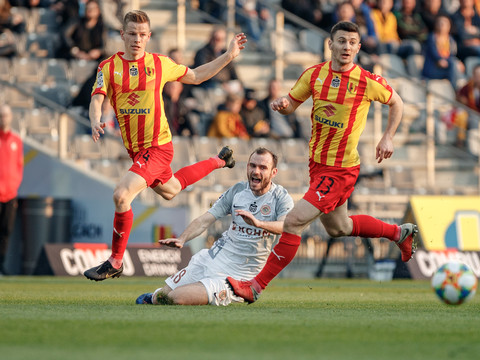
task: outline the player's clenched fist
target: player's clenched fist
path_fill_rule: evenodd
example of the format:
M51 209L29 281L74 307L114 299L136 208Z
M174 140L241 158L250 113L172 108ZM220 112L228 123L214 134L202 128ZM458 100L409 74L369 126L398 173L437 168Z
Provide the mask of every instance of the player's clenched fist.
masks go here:
M272 110L277 111L283 110L287 108L289 106L289 102L287 98L285 97L280 97L272 102L271 105Z

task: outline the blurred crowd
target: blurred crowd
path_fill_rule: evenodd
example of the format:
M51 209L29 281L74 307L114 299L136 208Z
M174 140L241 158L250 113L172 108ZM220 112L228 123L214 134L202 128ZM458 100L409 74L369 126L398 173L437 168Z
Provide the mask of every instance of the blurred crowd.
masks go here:
M458 100L474 110L480 110L480 72L474 66L467 72L466 62L480 57L480 0L282 0L275 2L289 12L327 31L339 20L351 20L360 26L362 38L362 50L368 55L365 67L376 62L380 54L393 54L406 61L410 56L421 55L423 60L422 79L448 79L458 94ZM165 108L173 134L189 136L198 135L250 138L254 137L301 138L303 132L299 120L293 116L283 116L271 111L269 104L275 97L282 95L282 84L272 79L269 84L267 97L260 96L238 77L235 64L231 64L209 81L197 87L191 87L178 83L170 83L165 87L164 96ZM53 14L55 25L51 32L56 35L52 57L70 60L102 61L107 55L105 51L107 39L120 30L123 14L128 10L129 2L122 0L0 0L0 57L17 57L16 35L27 32L27 23L24 15L28 9L42 8ZM262 52L271 50L270 38L264 31L273 28L274 16L270 1L250 0L236 0L236 24L248 35L250 50ZM207 43L196 51L193 63L184 65L196 67L211 60L226 50L227 36L226 29L220 26L214 29ZM198 10L204 11L217 19L226 20L227 12L225 2L210 0L191 1ZM93 73L70 104L87 110L91 87L95 78ZM179 63L185 63L182 52L177 49L167 49L169 57ZM299 25L286 19L286 27L299 30ZM113 116L109 121L113 132L117 132Z

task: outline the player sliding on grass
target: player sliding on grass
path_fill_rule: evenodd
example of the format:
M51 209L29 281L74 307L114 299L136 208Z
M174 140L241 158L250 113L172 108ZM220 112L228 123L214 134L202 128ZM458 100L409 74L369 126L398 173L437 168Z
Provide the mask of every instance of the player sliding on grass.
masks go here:
M215 169L235 166L231 150L225 146L217 156L183 168L173 174L170 166L173 156L172 137L163 107L162 90L166 82L179 81L188 84L199 84L212 77L239 55L247 40L243 33L237 34L232 40L227 51L212 61L193 69L177 64L166 56L146 52L145 48L151 36L149 16L142 11L130 11L124 17L123 28L120 32L125 48L125 52L119 52L102 62L99 66L90 104L89 113L92 130L92 138L96 142L104 132L105 123L101 121L103 101L107 96L115 111L124 144L133 162L132 166L119 182L114 191L115 214L113 223L112 252L110 258L99 266L87 270L83 273L88 279L99 281L107 278L120 276L123 270L123 256L126 248L133 222L132 202L137 195L149 186L162 197L169 200L176 196L179 192L207 175Z
M293 200L284 188L271 182L277 172L277 156L265 148L258 148L250 156L247 166L247 181L239 182L224 193L207 212L192 221L178 238L159 240L160 244L181 249L184 243L200 235L219 218L232 214L232 221L230 226L214 244L210 249L204 249L194 255L187 266L166 280L166 285L152 293L143 294L137 298L137 304L221 305L225 306L233 302L244 302L241 298L235 296L225 280L226 276L233 276L239 278L250 278L256 275L263 267L271 251L276 234L282 233L285 216L293 207Z
M399 96L382 77L371 73L354 64L354 60L360 49L360 36L358 26L350 22L339 22L332 29L328 44L332 54L332 60L311 67L304 71L288 95L274 100L271 105L272 109L285 115L293 113L310 95L313 99L312 116L312 132L309 148L310 187L304 196L286 217L283 232L278 244L274 247L263 270L250 281L240 281L241 277L226 277L235 294L250 303L254 302L269 283L294 257L300 244L302 230L318 217L331 237L349 236L357 236L369 238L385 237L395 242L401 251L402 260L406 262L411 258L416 246L417 226L413 224L391 225L367 215L347 216L347 201L352 192L360 170L360 163L357 145L366 122L369 106L372 101L378 101L389 106L388 126L376 147L376 159L380 162L391 157L393 153L393 137L402 118L403 102Z

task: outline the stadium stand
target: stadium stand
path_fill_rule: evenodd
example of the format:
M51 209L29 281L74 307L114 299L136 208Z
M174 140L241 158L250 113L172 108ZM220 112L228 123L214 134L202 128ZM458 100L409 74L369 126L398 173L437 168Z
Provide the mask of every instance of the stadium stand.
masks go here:
M383 74L402 97L405 105L404 122L395 140L396 151L393 157L379 166L375 161L375 129L386 125L385 109L372 107L364 136L359 147L363 161L362 172L351 201L355 209L386 220L398 221L404 216L410 196L414 194L479 194L478 155L478 130L474 128L469 133L469 152L455 147L452 141L442 144L434 144L436 181L433 186L427 182L427 141L436 135L426 133L428 117L433 115L434 127L438 125L441 114L455 106L455 91L448 82L437 80L426 82L420 78L423 61L422 55L410 56L406 62L394 55L381 54L378 63ZM12 106L15 113L13 127L21 134L36 140L44 146L58 150L59 136L58 122L60 114L68 114L69 119L67 135L69 144L67 161L85 164L84 171L98 173L107 181L114 183L131 164L119 138L108 134L98 143L94 143L89 134L88 119L81 118L70 107L70 101L96 68L97 62L57 59L53 57L57 46L58 26L53 12L46 9L32 9L18 8L26 20L26 34L17 34L18 55L12 58L0 58L0 95ZM227 188L239 180L245 179L245 167L250 153L258 146L268 147L280 155L280 170L277 181L291 191L296 201L300 198L308 185L307 163L308 145L306 139L285 139L255 138L248 141L237 139L222 140L197 136L193 137L174 137L175 161L172 165L173 170L216 154L224 142L234 149L238 164L234 169L212 173L180 194L172 201L164 201L150 189L141 193L140 200L153 206L173 207L177 206L202 207L214 201ZM236 64L243 86L254 89L259 98L266 97L268 82L274 76L284 83L284 93L288 93L296 79L305 68L328 58L328 34L323 30L298 20L299 28L285 27L283 31L283 52L279 52L280 33L275 29L268 29L272 51L256 51L248 49L240 56ZM196 50L206 42L214 25L220 21L187 3L185 38L182 40L177 27L178 15L175 2L164 0L143 0L138 3L152 16L153 36L147 50L165 53L176 47L182 48L186 63L191 64ZM309 261L319 262L317 258L326 252L325 234L318 224L313 224L304 237L299 254ZM192 92L204 110L213 111L224 100L224 95L215 94L207 99L204 91L197 88ZM118 35L109 34L106 44L106 56L110 55L122 49L123 42ZM312 103L310 99L298 109L297 115L308 130L310 124L310 112ZM467 57L465 64L467 78L480 59ZM279 0L265 0L270 3L274 17L282 11ZM433 99L434 114L428 114L427 99ZM387 245L377 256L389 256ZM238 26L227 23L230 31L239 30ZM288 14L290 21L295 21L294 15ZM333 247L331 254L335 255L336 251Z

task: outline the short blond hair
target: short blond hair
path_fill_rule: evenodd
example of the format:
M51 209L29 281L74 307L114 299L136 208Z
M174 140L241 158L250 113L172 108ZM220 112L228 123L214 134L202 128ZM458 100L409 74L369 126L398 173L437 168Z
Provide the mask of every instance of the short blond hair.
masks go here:
M141 24L144 23L148 23L149 29L150 27L150 20L148 16L144 11L138 10L134 10L129 12L124 16L123 25L123 30L125 30L127 25L129 22L133 22Z

